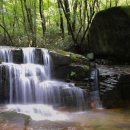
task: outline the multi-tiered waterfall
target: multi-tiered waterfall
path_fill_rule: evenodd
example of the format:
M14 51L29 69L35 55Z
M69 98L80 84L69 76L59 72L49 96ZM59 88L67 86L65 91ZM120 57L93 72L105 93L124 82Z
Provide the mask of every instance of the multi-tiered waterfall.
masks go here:
M38 109L38 105L40 111L44 109L44 108L41 107L41 104L45 106L46 104L49 105L56 107L57 106L61 106L66 105L70 106L72 105L79 109L85 108L84 92L83 90L77 87L72 83L67 83L59 81L53 80L52 81L51 74L51 62L51 58L48 52L48 50L44 49L39 49L41 54L40 59L41 57L42 64L38 64L37 59L39 58L36 52L36 48L21 48L22 54L22 63L18 64L14 63L16 57L14 57L13 53L13 49L9 48L1 48L0 51L0 62L1 60L0 69L0 82L0 89L2 90L0 93L6 91L6 95L8 95L5 101L5 103L15 104L13 108L17 106L18 108L18 104L23 104L24 107L23 107L25 111L31 111L32 105L34 103L33 108L36 113L36 109ZM16 110L19 110L19 112L23 111L23 110L20 105L20 107ZM2 81L6 79L6 84L4 81L4 90L1 89L3 89L3 85ZM25 108L28 104L28 109L30 110L25 110ZM0 95L4 96L4 94L0 94ZM46 109L49 109L46 105ZM3 98L2 96L0 97Z

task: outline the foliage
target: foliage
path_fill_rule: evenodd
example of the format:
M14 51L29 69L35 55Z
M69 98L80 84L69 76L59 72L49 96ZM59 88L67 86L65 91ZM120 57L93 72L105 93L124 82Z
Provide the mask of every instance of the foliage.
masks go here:
M110 7L123 5L124 6L128 6L130 3L130 1L126 0L65 0L67 1L61 0L32 0L34 1L26 0L1 0L0 3L0 44L3 45L26 46L35 46L51 48L58 48L66 50L71 46L73 47L76 46L80 51L80 47L84 45L84 43L85 43L87 47L87 34L91 25L91 23L95 14L101 10L105 9Z

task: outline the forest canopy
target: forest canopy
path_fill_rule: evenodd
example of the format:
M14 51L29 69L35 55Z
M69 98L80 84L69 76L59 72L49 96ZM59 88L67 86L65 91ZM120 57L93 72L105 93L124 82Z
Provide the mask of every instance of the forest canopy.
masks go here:
M91 25L93 19L96 13L100 11L111 7L120 6L126 6L130 5L130 1L128 0L1 0L0 3L0 44L2 45L25 46L34 46L52 48L58 48L67 49L70 45L74 45L78 47L82 44L87 43L87 34Z

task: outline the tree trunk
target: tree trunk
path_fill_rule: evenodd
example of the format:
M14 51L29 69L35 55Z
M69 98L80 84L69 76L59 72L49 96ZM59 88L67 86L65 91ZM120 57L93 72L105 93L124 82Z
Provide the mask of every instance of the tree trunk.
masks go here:
M75 28L76 24L76 14L77 8L78 0L75 0L73 8L73 15L72 28L74 33L76 28L76 26Z
M128 7L129 3L128 5L128 0L126 0L126 4Z
M34 5L33 3L34 8L33 12L34 10L33 15L33 34L32 38L33 38L32 42L32 46L36 47L37 46L36 43L36 39L37 41L36 36L36 1L38 0L34 0Z
M23 19L23 23L24 31L27 35L29 37L27 29L26 25L27 27L26 23L26 19L24 9L23 5L23 1L21 0L20 0L21 4L22 11Z
M79 24L83 25L82 22L82 0L79 2L79 16L80 20L79 18Z
M118 6L119 0L115 0L115 6Z
M1 10L2 16L2 23L4 28L6 27L5 20L3 13L4 12L3 9L4 4L3 6L3 0L1 0L2 5L1 3L0 5L2 6L0 6L2 11ZM6 44L7 40L6 42L7 39L6 38L6 31L4 30L4 40Z
M84 4L83 15L83 29L85 32L86 22L87 10L87 8L88 4L86 0L84 0Z
M65 9L61 0L59 0L61 7L63 10L67 23L68 26L70 31L70 34L75 45L76 43L77 45L77 42L75 38L75 36L72 29L70 21L70 18L68 16L68 14L67 14Z
M93 0L92 3L89 3L89 8L90 12L89 10L90 14L89 14L87 10L86 14L87 12L87 19L88 23L86 28L83 34L81 41L81 43L83 43L85 39L85 37L89 29L93 18L95 13L95 6L97 1L95 0Z
M46 28L44 15L42 9L43 11L42 7L43 5L43 1L41 0L39 0L39 10L41 21L42 27L43 37L46 31Z
M64 23L62 14L61 10L61 6L59 0L57 0L59 12L60 18L60 28L61 30L63 38L64 36Z
M71 29L72 29L69 24L71 23L70 12L69 4L68 0L64 0L64 8L68 21L67 23L68 31L69 36L71 33Z
M26 1L27 0L24 0L24 4L26 12L27 20L28 20L28 24L29 28L28 27L29 31L29 32L31 36L29 38L29 46L34 46L35 48L36 44L36 38L34 36L34 28L33 17L31 9L31 7L28 7Z

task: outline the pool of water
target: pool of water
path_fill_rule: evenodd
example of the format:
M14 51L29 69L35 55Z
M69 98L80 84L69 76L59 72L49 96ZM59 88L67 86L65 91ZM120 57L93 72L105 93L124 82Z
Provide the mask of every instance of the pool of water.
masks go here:
M106 109L99 111L90 111L78 113L75 113L71 115L71 119L76 122L80 122L80 126L82 126L83 130L130 130L130 111L128 110L120 110L122 109L114 110L104 110Z
M44 120L34 120L28 117L21 115L23 114L18 114L14 112L11 115L10 112L4 111L4 107L1 107L0 111L0 130L130 130L130 110L129 108L121 109L110 109L94 110L90 110L82 112L72 112L61 109L60 111L60 115L61 113L67 117L63 119L61 116L61 120L53 120L53 121L48 119ZM59 115L54 115L57 116Z

